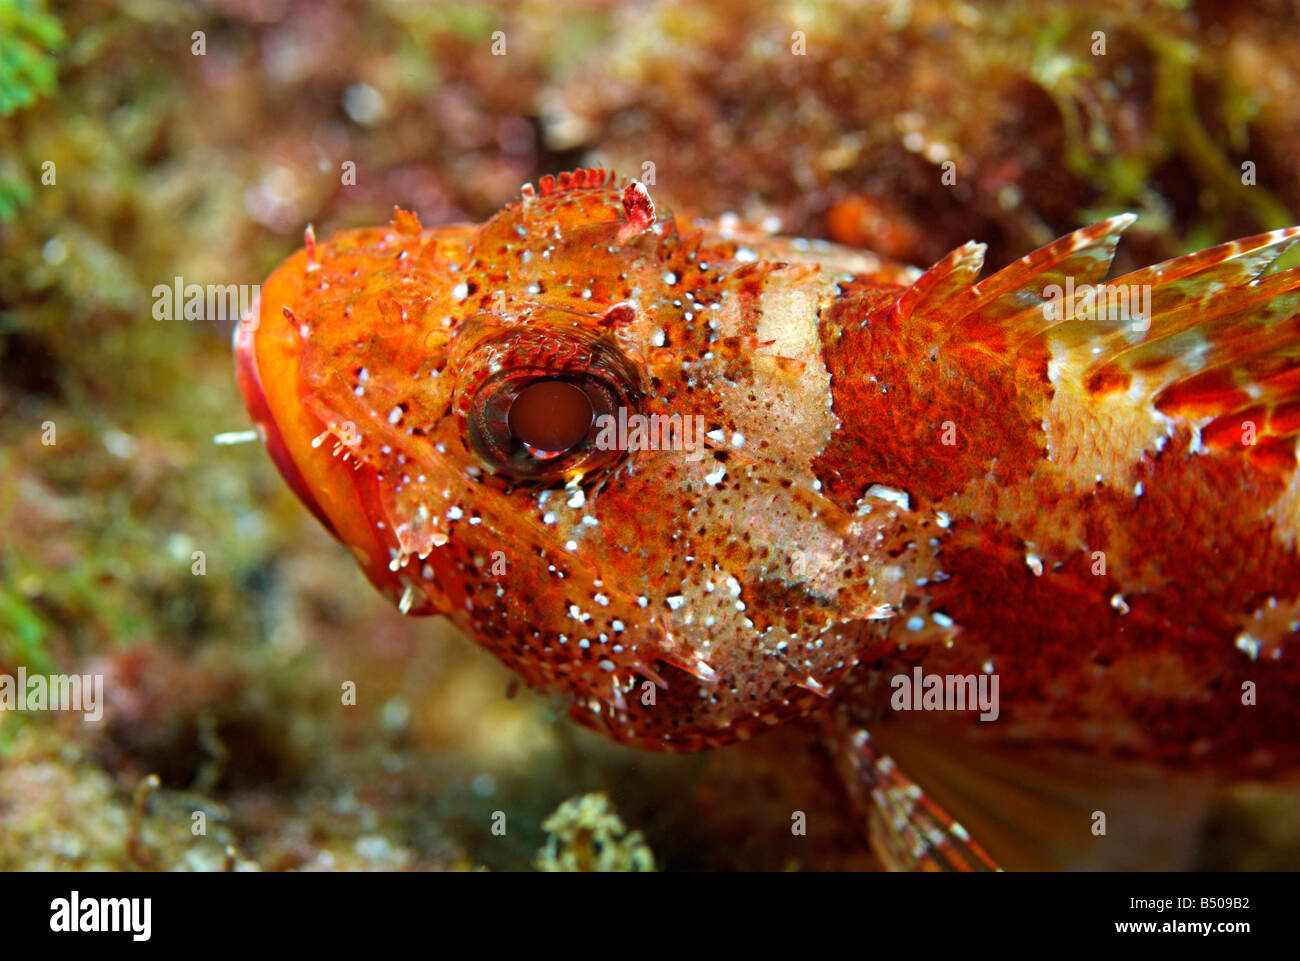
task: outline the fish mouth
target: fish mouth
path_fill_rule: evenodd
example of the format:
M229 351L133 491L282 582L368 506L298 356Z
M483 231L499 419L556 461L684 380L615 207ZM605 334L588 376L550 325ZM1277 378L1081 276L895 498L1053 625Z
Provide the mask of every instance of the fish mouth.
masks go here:
M258 367L255 345L256 333L260 325L260 295L258 295L232 332L232 344L237 384L244 399L246 409L275 465L286 483L331 535L338 538L336 529L318 502L290 453L286 442L271 412Z

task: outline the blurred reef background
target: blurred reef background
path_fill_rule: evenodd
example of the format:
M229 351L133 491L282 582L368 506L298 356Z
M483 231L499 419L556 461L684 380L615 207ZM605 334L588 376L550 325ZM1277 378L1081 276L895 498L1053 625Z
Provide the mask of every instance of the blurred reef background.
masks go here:
M230 323L154 319L152 289L162 283L259 284L314 223L317 234L386 222L399 203L427 224L484 219L542 173L601 165L653 182L653 196L680 213L779 224L780 233L836 239L924 267L971 238L988 242L991 269L1081 225L1127 209L1142 215L1119 249L1122 270L1300 219L1300 3L1262 2L755 3L450 3L245 0L0 3L0 670L104 673L107 707L98 725L64 714L0 714L0 869L503 869L595 867L833 869L875 866L827 763L794 732L702 756L658 756L619 747L569 725L540 697L510 690L509 673L438 620L400 618L285 487L260 445L214 446L212 435L249 426L231 374ZM1300 868L1296 795L1243 788L1221 803L1195 846L1198 868ZM808 812L809 836L790 836L792 810ZM357 706L340 707L339 685L357 682ZM193 812L205 812L207 835L192 835ZM492 834L494 811L507 813L506 835ZM940 186L948 162L957 184Z

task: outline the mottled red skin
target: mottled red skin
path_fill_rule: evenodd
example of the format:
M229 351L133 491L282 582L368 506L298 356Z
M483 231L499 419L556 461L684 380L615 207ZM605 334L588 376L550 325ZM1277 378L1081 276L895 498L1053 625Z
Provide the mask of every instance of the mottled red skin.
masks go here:
M1300 760L1300 666L1294 631L1275 662L1252 661L1232 645L1243 624L1272 597L1294 601L1300 586L1300 555L1275 543L1279 526L1271 510L1294 479L1294 427L1284 437L1293 456L1278 463L1268 444L1189 456L1189 431L1180 427L1162 450L1132 463L1128 490L1104 483L1080 490L1060 480L1046 461L1042 424L1051 388L1046 371L1051 352L1035 341L1014 353L1011 368L987 363L990 337L967 343L949 315L905 324L871 296L839 304L822 319L837 408L845 424L814 467L831 498L848 510L860 494L862 478L908 490L917 501L952 513L941 564L949 578L924 590L932 605L964 628L953 648L926 648L900 660L900 670L919 661L928 673L977 674L988 658L996 663L1005 712L999 724L981 725L948 716L907 719L931 729L954 725L978 746L1086 747L1088 754L1249 776L1294 768ZM1046 574L1036 577L1025 562L1030 519L995 503L996 488L1033 492L1020 509L1034 514L1033 528L1053 539L1036 541ZM1153 570L1159 588L1128 594L1131 563ZM857 373L863 355L890 394L869 390ZM945 421L966 425L952 447L934 443ZM1259 685L1259 704L1242 708L1242 683ZM1103 576L1092 573L1094 550L1106 553L1110 569ZM1109 601L1123 594L1131 610L1121 616ZM972 409L996 429L970 422ZM1144 496L1131 496L1134 481L1142 481ZM1135 728L1118 737L1121 720ZM865 718L889 713L879 706Z
M573 696L573 717L630 744L684 750L726 743L789 720L844 709L856 724L907 724L937 739L1036 757L1102 757L1233 776L1272 775L1300 768L1300 645L1290 618L1300 617L1300 499L1295 468L1300 342L1295 270L1252 288L1254 250L1287 239L1278 234L1161 265L1130 280L1154 287L1154 327L1138 347L1104 324L1044 325L1039 292L1065 276L1099 283L1124 223L1112 221L1071 236L975 286L982 250L969 244L923 275L842 248L769 238L712 224L680 225L604 172L580 171L526 194L482 226L424 229L402 212L390 228L346 232L289 258L263 286L259 324L236 335L241 389L286 480L356 557L373 585L412 614L445 613L534 687ZM589 460L579 480L523 483L477 454L468 436L478 390L501 370L559 371L580 377L611 357L631 372L620 386L641 413L702 414L715 435L704 452L642 451ZM888 676L920 661L928 672L978 674L991 659L1001 680L1001 720L984 725L969 713L890 715ZM1207 371L1190 363L1176 330L1212 345ZM1227 428L1253 419L1258 442L1246 445ZM907 494L907 507L872 495L873 484ZM1258 685L1258 704L1242 706L1245 681ZM1237 641L1253 623L1254 660Z

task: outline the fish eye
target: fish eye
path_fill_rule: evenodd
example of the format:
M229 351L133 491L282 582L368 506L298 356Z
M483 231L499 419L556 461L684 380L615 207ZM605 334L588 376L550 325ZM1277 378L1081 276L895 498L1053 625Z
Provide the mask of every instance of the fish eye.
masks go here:
M595 419L594 407L588 395L578 386L563 380L543 380L531 384L518 392L508 410L507 425L513 438L540 452L557 453L567 451L585 438Z
M635 366L607 335L578 330L520 326L496 333L477 342L457 364L456 406L466 444L494 476L511 483L562 484L576 474L589 475L618 463L627 455L625 451L604 448L597 442L608 417L617 418L620 410L637 414L644 398Z

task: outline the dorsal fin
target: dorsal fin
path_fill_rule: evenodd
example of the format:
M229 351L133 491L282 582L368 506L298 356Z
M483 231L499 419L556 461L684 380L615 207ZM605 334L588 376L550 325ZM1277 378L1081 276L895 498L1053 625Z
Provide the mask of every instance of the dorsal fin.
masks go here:
M1076 284L1094 284L1108 272L1120 234L1137 219L1133 214L1123 214L1066 235L1027 255L977 285L986 245L967 242L930 268L899 297L896 308L900 316L920 315L943 316L963 338L989 341L989 347L998 348L1042 329L1043 290L1072 278Z
M956 249L921 275L898 299L896 309L900 317L907 317L917 311L924 311L932 305L946 304L953 298L966 298L968 302L973 299L973 285L982 268L986 246L972 241Z
M1138 219L1134 214L1126 213L1075 231L1025 256L977 285L975 289L975 301L968 316L977 315L980 324L1002 323L1007 325L1016 319L1041 317L1041 291L1053 285L1064 285L1071 277L1076 285L1096 284L1109 272L1120 235ZM1038 302L1026 295L1038 291Z
M1263 468L1291 469L1296 463L1296 439L1300 434L1300 268L1265 273L1300 234L1300 229L1292 228L1254 236L1137 271L1107 283L1107 289L1143 299L1145 316L1136 325L1124 317L1091 318L1071 324L1061 320L1043 332L1062 377L1069 377L1096 399L1113 396L1194 425L1204 446L1247 454Z
M901 315L940 319L958 336L1008 360L1023 350L1049 351L1053 384L1098 401L1119 394L1128 406L1193 424L1205 446L1246 452L1263 467L1288 470L1296 464L1296 440L1300 435L1300 267L1268 273L1269 268L1300 235L1300 227L1271 231L1170 260L1105 282L1119 236L1136 218L1127 213L1059 238L972 287L965 284L979 266L974 245L965 245L927 271L896 303Z
M1114 281L1115 285L1151 286L1153 323L1144 336L1131 342L1111 331L1098 341L1101 349L1081 373L1084 383L1096 392L1130 389L1137 374L1142 376L1145 397L1163 414L1191 420L1213 418L1200 427L1204 444L1226 450L1260 445L1274 454L1284 453L1278 445L1300 434L1300 269L1263 273L1300 235L1300 228L1265 233L1138 271Z

